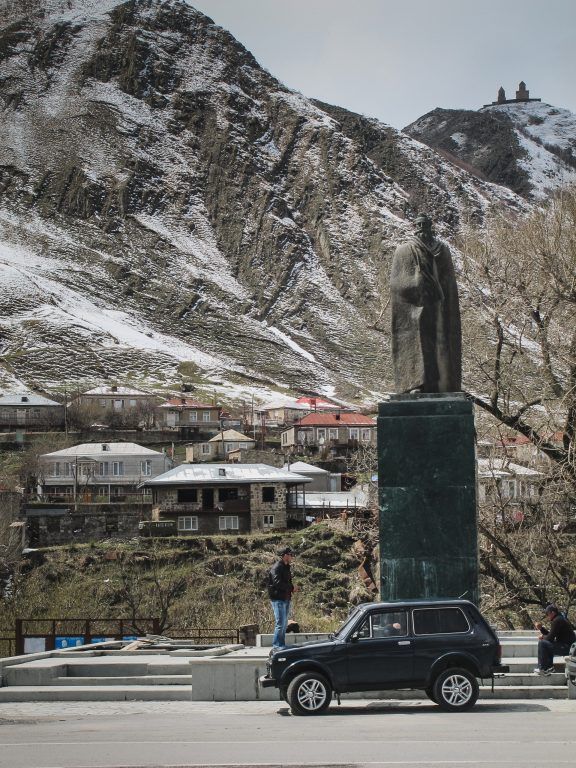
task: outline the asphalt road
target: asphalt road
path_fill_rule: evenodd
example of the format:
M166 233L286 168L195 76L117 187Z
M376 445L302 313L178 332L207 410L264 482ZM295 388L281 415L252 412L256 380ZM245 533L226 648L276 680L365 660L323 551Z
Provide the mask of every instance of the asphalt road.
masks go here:
M229 703L147 702L32 704L0 704L0 768L133 768L207 766L407 766L521 768L576 765L576 701L480 702L470 713L444 713L429 702L387 702L362 700L331 707L324 716L293 717L284 703L263 702Z

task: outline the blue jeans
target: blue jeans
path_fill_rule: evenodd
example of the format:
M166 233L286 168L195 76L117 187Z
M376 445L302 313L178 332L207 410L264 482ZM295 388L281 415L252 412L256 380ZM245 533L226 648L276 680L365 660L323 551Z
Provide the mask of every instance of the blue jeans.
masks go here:
M549 641L545 639L538 640L538 665L540 669L550 669L553 665L553 660L555 655L568 655L570 648L569 644L558 643Z
M285 648L285 636L290 606L290 600L271 600L271 604L274 612L275 624L272 644L274 648Z

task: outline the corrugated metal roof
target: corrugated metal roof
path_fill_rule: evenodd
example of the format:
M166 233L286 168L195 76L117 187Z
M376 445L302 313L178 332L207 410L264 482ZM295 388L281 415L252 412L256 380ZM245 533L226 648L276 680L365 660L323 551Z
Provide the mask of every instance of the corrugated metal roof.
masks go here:
M113 389L112 386L100 386L83 393L83 395L96 395L119 396L121 395L126 396L141 396L152 397L154 396L150 393L133 388L118 386Z
M25 393L17 393L7 394L0 396L0 407L19 406L23 407L30 406L38 407L45 406L62 406L62 404L37 394L24 392Z
M368 416L358 413L342 413L311 413L299 420L298 425L307 426L336 426L340 425L347 426L376 426L376 422Z
M245 435L235 430L230 429L220 433L209 440L208 442L220 442L224 441L243 442L255 442L254 438Z
M145 481L143 485L154 485L158 486L178 484L184 484L193 485L209 483L228 484L247 484L261 482L305 483L312 482L310 478L289 471L264 464L182 464L152 479Z
M83 456L88 458L95 457L99 457L110 455L132 455L161 456L165 454L134 443L126 442L100 442L98 443L89 443L81 444L49 453L43 454L42 458L75 457Z

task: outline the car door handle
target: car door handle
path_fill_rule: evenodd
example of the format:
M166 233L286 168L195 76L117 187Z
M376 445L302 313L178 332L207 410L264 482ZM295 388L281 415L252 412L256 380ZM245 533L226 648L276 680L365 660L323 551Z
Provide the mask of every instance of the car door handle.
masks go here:
M411 643L411 641L409 640L405 640L403 641L398 641L398 645L410 645Z

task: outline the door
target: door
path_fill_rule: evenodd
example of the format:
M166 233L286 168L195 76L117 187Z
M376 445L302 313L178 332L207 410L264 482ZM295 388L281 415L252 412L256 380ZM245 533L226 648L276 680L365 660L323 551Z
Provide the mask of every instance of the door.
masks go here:
M202 491L202 505L203 509L214 509L214 489L210 488L204 488Z
M405 610L393 611L388 609L372 611L367 615L359 628L352 634L347 643L348 655L348 690L376 690L381 687L386 689L403 682L410 682L413 672L413 640L409 633L408 616Z
M414 608L413 612L415 677L419 680L426 680L432 666L438 657L450 652L466 651L471 652L477 657L483 639L478 637L461 607L438 606L427 608Z

